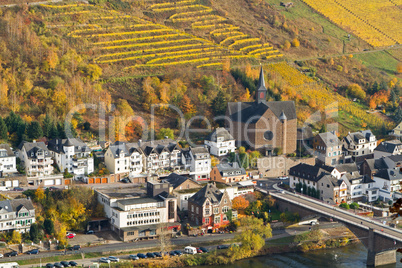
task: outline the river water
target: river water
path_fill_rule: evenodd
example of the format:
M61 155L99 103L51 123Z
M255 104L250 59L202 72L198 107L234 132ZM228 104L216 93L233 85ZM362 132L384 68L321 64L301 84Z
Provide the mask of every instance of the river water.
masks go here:
M311 268L331 268L336 267L349 268L366 267L367 250L365 248L360 242L349 246L335 249L325 249L307 252L308 253L291 253L275 254L267 256L257 257L239 261L232 265L220 266L211 266L215 268L264 268L268 267L277 268ZM402 258L402 254L397 254L397 264L385 266L380 266L383 268L402 268L402 264L398 260Z

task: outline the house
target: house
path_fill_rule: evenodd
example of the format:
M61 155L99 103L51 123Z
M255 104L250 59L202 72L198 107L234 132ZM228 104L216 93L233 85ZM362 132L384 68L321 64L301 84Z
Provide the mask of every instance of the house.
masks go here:
M233 182L235 183L228 184L224 184L224 186L219 188L222 193L225 191L228 193L230 200L232 200L236 197L248 194L250 194L254 193L254 188L255 184L250 180L246 180L248 181Z
M297 165L290 168L289 173L289 184L290 188L294 189L298 186L296 185L301 183L303 185L302 188L309 187L314 188L317 192L319 189L318 182L322 177L326 175L330 175L334 177L339 178L339 172L335 168L323 165L319 166L320 165L314 165L314 166L302 163Z
M205 147L190 147L190 148L182 150L182 158L181 163L183 163L186 170L189 170L189 175L194 179L198 181L203 180L208 180L210 176L211 168L211 159L210 155L208 151Z
M179 175L175 173L171 173L170 175L160 181L168 184L169 182L170 188L170 193L177 197L178 206L181 211L188 210L188 199L196 193L202 186L197 182L185 176Z
M169 170L175 170L177 171L182 169L181 156L181 149L177 142L171 139L166 138L162 140L156 140L152 141L144 142L140 140L138 144L142 151L144 155L145 169L150 174L165 172Z
M52 156L60 171L63 172L66 170L70 173L80 177L87 175L94 172L94 160L90 148L81 140L77 138L70 138L66 139L53 139L48 142L48 149Z
M356 202L360 201L367 202L371 202L377 200L378 196L378 191L379 189L374 186L375 181L369 176L361 175L356 172L352 174L348 173L343 175L341 179L347 184L348 188L348 197L350 197L349 202Z
M399 138L402 136L402 122L401 122L388 134L395 136Z
M367 159L361 164L360 169L361 174L364 175L368 176L372 178L374 174L383 169L393 169L397 167L401 167L402 165L402 155L393 155L386 157L382 157L378 159Z
M14 230L18 232L23 233L29 232L31 224L35 222L35 210L31 200L29 199L14 199L8 200L0 201L0 232L10 232Z
M379 199L385 202L392 201L395 199L395 193L399 193L402 189L402 167L398 165L398 167L380 170L374 174L373 178L375 187L379 189L378 195Z
M320 199L325 202L331 204L339 204L343 202L348 202L348 186L344 180L336 178L336 177L330 174L326 174L320 178L317 182L318 187L318 191L320 191Z
M109 146L105 154L105 164L107 169L113 174L118 174L119 178L124 176L128 174L130 170L129 168L130 162L130 154L126 145L124 142L123 142L118 141L113 144Z
M208 136L206 140L204 140L204 144L208 147L210 154L220 157L220 156L224 156L232 152L235 152L236 147L235 144L235 140L231 134L224 128L218 127Z
M374 150L377 145L377 140L370 130L358 131L360 132L349 133L343 140L343 148L345 156L345 162L354 161L352 162L362 163L365 159L369 159L374 157Z
M26 173L28 177L42 177L50 175L53 173L53 165L52 167L53 162L51 154L47 148L44 142L35 142L37 141L29 142L25 142L25 141L20 144L19 149L18 156L24 164Z
M259 150L265 155L271 155L275 148L280 148L283 153L287 154L295 152L297 141L297 121L295 105L294 101L266 101L267 95L267 91L264 77L263 70L261 67L260 75L256 92L255 102L229 102L226 113L228 120L226 120L226 127L234 138L238 146L244 146L249 147L253 150Z
M316 161L320 162L326 165L334 166L343 163L342 144L337 137L334 132L327 132L323 133L320 133L315 136L312 143L314 154L317 156Z
M228 223L229 223L226 213L230 210L232 206L231 201L227 192L225 190L223 193L216 187L214 183L209 183L201 189L188 200L189 213L189 219L191 223L197 226L201 226L202 230L205 232L219 227Z
M16 162L16 157L14 153L8 144L0 144L0 177L1 177L5 174L17 173Z
M236 162L232 162L234 163L219 164L212 169L210 174L211 180L211 181L215 181L225 183L230 183L244 181L249 179L249 177L247 173L244 168L239 166L240 165Z
M132 178L137 177L142 173L144 172L144 166L145 168L144 161L144 155L140 147L137 143L127 143L126 145L129 155L129 177Z
M382 142L375 148L374 153L374 159L377 159L383 157L394 155L398 155L402 154L402 142L398 140L392 140L390 141L386 141Z
M157 238L164 229L173 234L180 230L180 223L177 222L177 204L176 197L169 194L169 183L147 182L147 186L145 190L140 187L126 187L122 189L111 188L109 189L100 189L96 190L98 194L98 200L104 207L106 217L108 217L111 228L124 242L153 238Z

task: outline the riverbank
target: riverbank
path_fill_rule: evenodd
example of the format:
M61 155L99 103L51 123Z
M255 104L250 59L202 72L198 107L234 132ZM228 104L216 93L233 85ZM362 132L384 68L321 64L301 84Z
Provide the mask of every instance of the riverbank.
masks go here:
M274 254L304 252L312 251L322 249L338 248L347 246L359 241L347 228L342 226L342 227L323 229L314 228L311 230L294 235L288 235L277 238L272 238L267 240L265 245L261 250L250 255L245 256L241 254L241 247L234 245L232 241L228 241L233 244L229 249L221 250L214 250L207 254L185 255L187 256L161 259L143 259L131 262L123 262L110 265L113 267L159 267L163 268L178 267L225 265L233 263L243 259L252 258L262 256L268 256Z

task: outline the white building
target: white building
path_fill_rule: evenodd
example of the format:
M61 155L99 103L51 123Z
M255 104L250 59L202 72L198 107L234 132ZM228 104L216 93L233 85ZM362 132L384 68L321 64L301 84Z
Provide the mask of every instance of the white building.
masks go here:
M363 162L365 157L366 158L373 154L375 149L377 145L377 139L370 130L358 131L360 132L349 133L343 140L343 145L345 156L345 162L347 159L351 159L355 162Z
M167 139L143 142L140 140L138 145L139 145L144 155L145 165L145 170L149 173L162 173L172 169L176 171L182 169L181 156L181 149L177 142L171 139Z
M116 232L123 241L131 241L146 238L153 238L159 236L162 226L164 226L173 232L180 230L180 225L177 221L177 204L176 197L169 195L169 183L158 183L148 182L146 193L142 188L138 187L125 188L120 191L117 189L103 189L97 190L98 196L98 200L104 207L106 215L109 219L112 230Z
M374 153L374 159L378 159L382 157L385 157L393 155L401 155L402 153L402 142L398 140L393 140L389 141L385 141L380 144L375 148Z
M207 138L204 142L205 145L207 145L211 154L217 156L223 156L228 154L231 152L235 152L236 147L235 146L235 140L231 134L224 128L216 128Z
M0 201L0 232L9 232L15 230L22 233L29 232L31 224L35 222L35 210L32 203L30 199L14 199L8 200Z
M8 144L0 144L0 173L5 174L15 173L17 172L16 165L16 157L14 153Z
M109 146L105 154L105 164L108 170L113 174L119 174L126 173L128 174L130 170L129 166L130 164L130 154L124 142L119 142L119 141L114 143L114 144Z
M52 167L53 161L51 155L44 142L27 142L23 141L19 147L18 157L24 162L25 168L26 173L28 177L42 177L51 175L53 172L53 165Z
M375 182L369 176L361 175L357 173L349 174L349 173L343 175L341 179L347 184L348 188L348 196L351 198L347 201L353 202L362 201L366 201L370 202L374 201L378 199L379 188L375 188Z
M83 142L79 139L75 138L67 139L56 139L50 140L48 144L48 148L55 161L61 172L63 172L67 169L68 172L73 174L77 176L82 176L87 175L94 172L94 162L90 148Z
M394 200L396 192L399 195L402 188L401 186L402 180L402 171L400 166L390 169L384 169L380 170L372 177L375 182L375 187L379 189L379 199L386 202L390 200Z
M135 177L139 175L143 172L144 168L144 160L143 162L144 157L143 153L140 147L135 143L129 143L127 144L126 144L129 154L129 177L131 178Z
M182 149L182 158L181 162L184 164L184 168L190 171L189 175L194 179L198 181L199 180L208 180L210 176L211 168L211 159L210 155L208 151L205 147L193 147L195 148L190 147L189 149Z

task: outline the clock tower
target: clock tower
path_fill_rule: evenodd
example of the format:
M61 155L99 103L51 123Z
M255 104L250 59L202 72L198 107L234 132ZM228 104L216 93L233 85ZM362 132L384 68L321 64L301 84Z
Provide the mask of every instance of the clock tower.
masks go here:
M259 79L256 92L256 103L266 103L267 94L267 90L265 86L265 81L264 76L263 69L261 66Z

